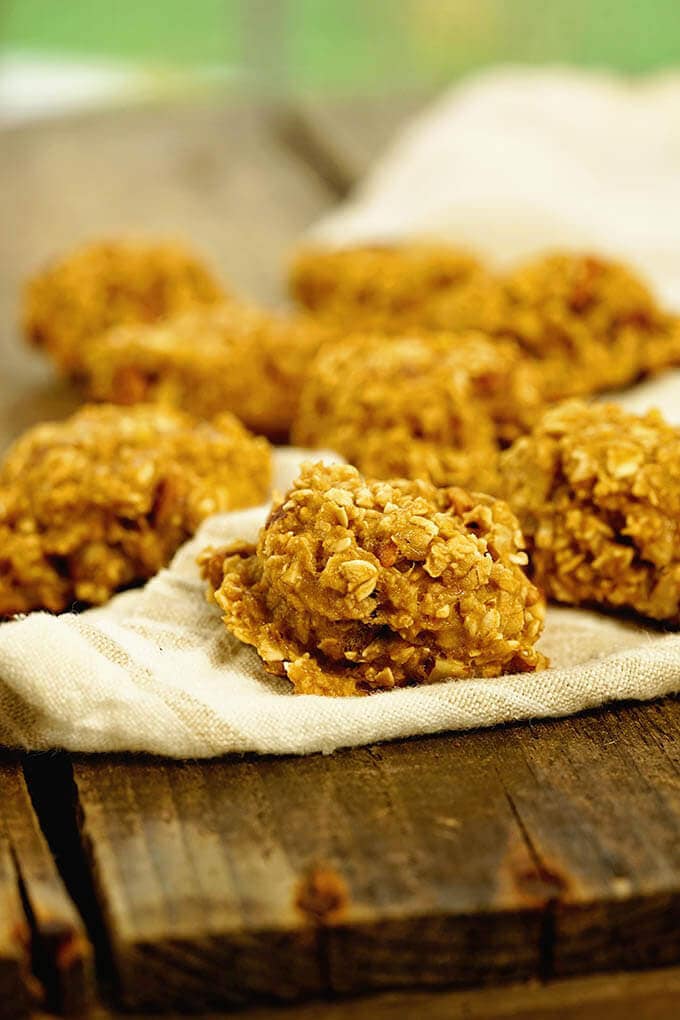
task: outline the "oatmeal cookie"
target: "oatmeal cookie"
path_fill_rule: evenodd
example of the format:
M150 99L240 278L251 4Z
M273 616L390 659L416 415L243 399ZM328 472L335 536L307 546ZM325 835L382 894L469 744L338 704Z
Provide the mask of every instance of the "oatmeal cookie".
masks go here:
M197 255L181 243L167 242L106 240L80 248L56 262L32 278L26 286L23 311L23 329L28 340L48 353L64 374L75 376L79 374L83 354L92 338L109 328L122 323L149 323L197 305L209 305L224 299L225 292L212 273Z
M571 401L548 411L535 430L500 455L501 493L518 516L529 549L533 578L553 599L570 604L597 604L614 608L627 607L649 618L680 624L680 432L666 423L656 411L637 417L612 404L586 405L579 401Z
M192 535L202 520L214 512L254 505L266 499L270 478L270 450L266 440L252 437L232 415L223 415L210 424L197 422L181 412L142 405L128 409L105 405L84 407L65 422L41 424L31 429L13 445L0 467L0 616L42 608L57 612L67 608L75 601L102 603L117 589L150 577L166 564L179 545Z
M423 477L437 484L458 484L479 489L488 488L493 473L497 441L507 443L530 427L544 406L535 371L512 343L495 343L479 333L455 334L415 333L398 337L356 335L323 348L309 368L293 429L293 437L298 444L337 450L365 474L374 477Z
M677 319L661 311L647 286L631 270L617 262L594 256L556 254L534 260L507 277L504 283L507 303L502 333L515 339L526 352L543 363L548 395L556 399L599 392L628 385L642 376L680 360L680 332Z
M180 407L199 417L208 418L224 410L233 412L250 428L279 442L286 439L296 410L303 378L311 358L330 334L329 329L305 316L277 316L242 302L233 302L198 308L154 325L120 326L94 339L83 354L83 375L89 399L129 404L147 400Z
M226 627L240 640L255 647L269 673L288 677L297 692L344 696L439 680L536 670L548 663L535 646L543 625L544 605L540 594L522 570L527 561L517 520L504 502L457 488L439 489L424 481L367 481L353 467L307 464L285 497L273 509L256 545L237 542L218 551L207 550L200 559L211 597L223 611Z
M493 331L502 325L504 300L502 288L473 255L463 249L441 244L407 243L402 244L334 249L312 248L299 252L292 264L289 283L291 292L296 301L315 315L335 321L351 329L372 329L384 332L400 332L411 327L458 330L477 329Z
M478 329L497 339L513 339L531 357L539 361L545 396L552 400L616 389L673 364L680 364L680 320L661 309L647 286L637 275L621 263L592 255L560 253L535 258L504 277L493 277L468 253L454 248L404 244L389 247L302 251L293 265L290 286L295 298L315 314L336 320L352 330L367 329L396 334L410 328L449 331Z

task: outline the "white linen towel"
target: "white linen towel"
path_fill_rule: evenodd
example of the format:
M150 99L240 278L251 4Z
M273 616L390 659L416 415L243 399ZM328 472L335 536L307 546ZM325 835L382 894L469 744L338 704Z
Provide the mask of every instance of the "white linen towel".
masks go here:
M221 623L219 609L208 604L195 562L199 550L234 537L254 538L268 511L262 507L209 519L169 566L143 588L119 595L102 608L56 617L41 613L0 625L0 744L31 749L65 748L75 751L130 751L198 758L234 752L310 753L411 735L495 725L506 721L564 715L619 699L650 699L680 690L680 637L605 615L550 606L541 647L554 663L548 671L492 679L453 681L346 699L292 695L289 683L266 675L254 651L232 638ZM452 92L408 129L367 180L356 199L318 226L315 235L335 244L413 235L434 235L468 243L499 263L549 247L587 247L627 258L646 272L664 299L680 309L680 78L636 82L568 72L512 71L487 75ZM680 373L671 373L628 392L621 400L635 411L659 404L670 419L680 422ZM285 488L297 471L302 452L284 449L276 454L277 488Z

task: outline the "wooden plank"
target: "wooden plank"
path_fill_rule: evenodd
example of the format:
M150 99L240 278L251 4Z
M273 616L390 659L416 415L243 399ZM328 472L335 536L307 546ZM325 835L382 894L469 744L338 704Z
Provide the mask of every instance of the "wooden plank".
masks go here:
M623 708L522 728L437 737L308 758L211 762L207 764L79 762L75 770L86 835L114 948L123 1001L130 1008L172 1008L191 1000L206 1008L265 998L305 998L323 991L350 995L394 987L485 984L619 967L642 967L680 961L680 861L677 836L680 807L672 757L661 748L634 768L627 765L633 733L640 728L652 732L643 708ZM680 733L680 703L670 700L651 709L657 729ZM620 746L597 742L620 729Z
M484 777L484 766L458 741L455 761L443 754L443 741L423 741L401 760L405 745L304 759L215 762L201 764L80 761L75 768L84 832L112 942L122 1001L130 1009L207 1008L271 998L283 1000L411 984L458 984L523 977L537 972L544 891L499 784L492 790ZM461 817L467 818L466 839L461 841L456 826ZM460 783L449 783L452 765L460 774Z
M5 838L16 860L32 928L33 967L42 985L42 994L48 1006L64 1015L82 1015L93 1001L93 966L92 951L81 919L61 880L54 860L36 818L21 768L18 764L0 762L0 826L4 826Z
M120 999L127 1008L150 1009L222 1007L268 996L283 1000L318 995L322 990L314 929L305 924L295 904L297 876L268 817L258 770L242 763L224 771L214 766L98 761L79 762L75 771L83 819L84 840L90 851L111 943Z
M7 802L0 788L0 1019L17 1020L29 1015L33 987L30 974L31 954L31 933L21 900L19 880L5 823L10 806ZM13 767L2 765L3 769Z
M252 1009L240 1014L249 1020L367 1020L421 1020L426 1017L430 1020L600 1020L607 1016L622 1020L676 1020L680 1006L680 971L675 967L631 974L626 972L547 982L531 982L499 988L428 992L406 991L340 1000ZM100 1007L91 1014L91 1020L181 1020L180 1014L116 1014ZM195 1015L195 1020L224 1020L224 1013ZM50 1020L43 1015L32 1020Z
M316 174L274 140L267 119L254 105L232 104L147 107L67 118L3 130L0 166L0 358L0 447L30 424L44 417L61 417L74 408L78 397L67 385L56 383L50 366L20 342L16 327L21 282L47 259L87 239L122 234L177 236L190 240L236 289L264 301L281 300L282 266L293 238L328 205L328 192Z
M562 876L561 889L550 917L550 972L561 975L587 970L660 966L680 960L680 702L674 698L652 704L633 706L508 731L502 741L496 733L486 735L490 751L503 773L506 792L542 872Z
M30 933L19 896L18 881L7 840L0 834L0 1018L11 1020L29 1015L29 999L28 980L30 961Z
M348 905L339 921L331 917L322 934L328 987L343 994L387 987L448 984L461 985L510 980L538 973L542 906L550 890L544 889L498 782L488 775L486 764L463 739L450 737L347 751L329 758L268 762L262 773L286 852L302 876L326 861L340 875L348 893Z

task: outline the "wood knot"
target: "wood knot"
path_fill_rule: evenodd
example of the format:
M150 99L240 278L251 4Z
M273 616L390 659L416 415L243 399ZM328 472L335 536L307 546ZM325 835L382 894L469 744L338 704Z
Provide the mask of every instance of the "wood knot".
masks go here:
M299 882L296 890L294 904L307 921L317 926L321 926L337 922L346 910L349 898L346 883L340 874L330 866L315 866Z

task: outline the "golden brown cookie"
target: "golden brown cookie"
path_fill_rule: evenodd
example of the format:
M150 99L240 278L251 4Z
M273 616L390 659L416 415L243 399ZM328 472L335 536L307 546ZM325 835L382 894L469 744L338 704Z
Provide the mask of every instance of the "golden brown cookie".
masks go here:
M238 639L255 647L269 673L288 677L298 693L352 695L445 679L528 671L547 665L535 646L543 625L544 603L522 569L527 561L517 521L504 502L457 488L439 489L423 481L368 482L353 467L307 464L283 500L274 507L256 545L237 542L217 552L208 550L201 559L210 595L223 611L225 625Z
M286 440L297 405L303 378L312 357L331 333L328 328L305 316L277 316L243 302L233 302L195 309L157 324L124 326L113 329L91 342L83 355L83 374L89 398L131 404L140 401L154 401L182 408L199 417L209 418L225 409L237 415L248 427L277 441Z
M530 552L532 576L551 598L570 604L597 604L614 608L628 607L647 617L680 623L680 432L666 423L656 411L637 417L612 404L587 405L572 400L547 412L535 430L501 455L501 493L518 516Z
M497 442L507 443L530 427L544 406L535 369L511 342L497 343L478 333L456 334L415 333L399 336L355 335L324 347L310 366L293 429L293 440L302 445L335 449L369 477L423 477L437 484L458 484L480 490L488 489L492 482Z
M65 422L41 424L28 431L12 446L0 468L0 615L9 615L41 608L59 612L77 601L102 604L117 589L153 576L207 516L214 512L255 505L267 499L272 462L267 441L251 436L235 418L225 414L210 424L197 422L181 412L143 405L132 408L85 406Z
M316 315L336 320L353 333L360 328L398 334L410 329L448 331L478 329L494 337L515 340L529 356L539 361L545 395L553 400L623 387L646 375L680 362L680 320L662 310L644 281L622 263L594 255L559 253L532 259L504 277L493 277L468 253L452 246L408 244L335 250L310 249L299 254L292 267L290 286L294 297Z
M69 375L79 375L83 354L92 338L113 326L125 323L149 323L197 305L209 305L225 299L225 292L211 271L195 253L181 243L150 241L105 240L82 247L60 259L32 278L26 285L23 312L23 329L28 340L48 353L63 373Z
M453 246L412 242L403 244L364 246L340 249L309 248L298 253L292 264L289 281L291 292L296 301L317 316L329 319L353 331L357 329L399 333L411 327L455 330L478 329L493 331L502 325L504 301L501 287L470 252Z
M507 302L502 333L514 338L526 352L544 363L549 394L555 398L594 393L628 385L644 375L680 361L680 332L677 319L662 311L648 288L640 278L625 266L612 260L586 255L556 254L534 260L520 267L503 281Z

